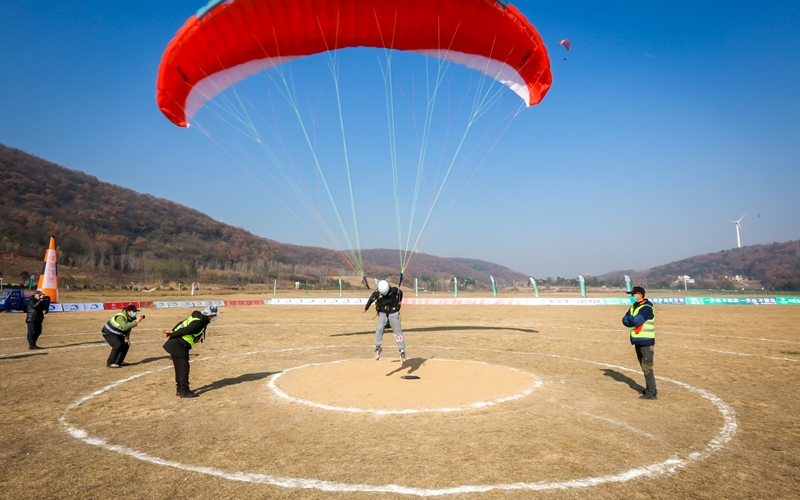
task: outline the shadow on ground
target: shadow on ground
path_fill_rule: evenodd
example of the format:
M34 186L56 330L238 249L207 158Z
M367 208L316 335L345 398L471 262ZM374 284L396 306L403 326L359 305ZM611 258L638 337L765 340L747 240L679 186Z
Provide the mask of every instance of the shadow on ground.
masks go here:
M49 353L38 352L34 352L36 353L28 353L15 355L1 356L0 355L0 360L1 360L24 359L29 357L46 355Z
M68 344L64 344L53 346L42 347L42 349L56 349L61 348L81 346L88 345L109 345L103 340L99 341L93 341L76 343Z
M406 360L406 362L401 364L397 369L393 370L386 374L387 377L400 372L408 368L407 374L412 374L416 371L420 369L423 364L429 359L434 359L432 358L410 358Z
M603 369L604 375L611 378L616 381L621 382L626 384L632 389L641 394L646 388L640 385L632 379L625 375L614 370L608 369Z
M403 329L404 332L431 332L454 331L496 331L500 330L509 331L518 331L524 333L539 333L537 330L521 328L498 327L492 326L473 326L452 326L430 327L415 328ZM335 334L329 335L333 337L363 335L374 335L376 331L372 330L370 331ZM392 329L387 324L387 331Z
M157 361L171 359L171 357L167 355L164 356L154 357L145 358L137 362L130 363L131 366L145 364Z
M232 378L227 378L216 381L194 390L195 393L200 394L210 391L224 388L242 383L256 381L264 379L272 375L281 372L262 372L258 373L245 374Z

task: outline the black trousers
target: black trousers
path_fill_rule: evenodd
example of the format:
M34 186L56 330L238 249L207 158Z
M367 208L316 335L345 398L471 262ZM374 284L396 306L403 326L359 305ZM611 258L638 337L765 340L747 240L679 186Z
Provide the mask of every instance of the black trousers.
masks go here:
M179 395L184 395L190 393L189 384L190 363L188 358L184 358L171 355L174 367L176 386L176 393Z
M125 342L125 338L121 336L113 334L104 334L103 337L112 348L111 352L107 360L107 365L117 364L118 365L123 362L129 350L130 346Z
M654 346L649 346L635 345L636 354L644 375L646 384L646 389L644 394L650 396L657 396L657 391L655 378L653 370L654 356Z
M27 340L30 348L36 347L38 339L42 333L42 322L27 322Z

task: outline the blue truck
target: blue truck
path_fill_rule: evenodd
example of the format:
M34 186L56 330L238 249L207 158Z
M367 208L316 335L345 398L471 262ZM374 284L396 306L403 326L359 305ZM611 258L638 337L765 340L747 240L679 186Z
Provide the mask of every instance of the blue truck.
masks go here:
M27 305L28 300L31 296L25 295L24 290L20 288L12 288L0 291L0 312L24 311Z

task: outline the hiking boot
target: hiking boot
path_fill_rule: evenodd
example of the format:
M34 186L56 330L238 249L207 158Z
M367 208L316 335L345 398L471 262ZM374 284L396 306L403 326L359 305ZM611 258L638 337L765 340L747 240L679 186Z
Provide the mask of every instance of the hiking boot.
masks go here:
M376 346L375 349L375 360L379 360L381 355L382 350L381 346Z
M643 395L639 397L639 399L644 400L658 400L658 399L657 395L653 394L652 395L644 394Z
M406 361L406 357L405 352L404 350L400 350L400 354L401 364L404 364Z
M199 397L199 395L193 392L187 392L189 393L181 394L178 396L181 398L195 398Z
M120 368L120 365L118 364L110 364L106 366L109 368Z

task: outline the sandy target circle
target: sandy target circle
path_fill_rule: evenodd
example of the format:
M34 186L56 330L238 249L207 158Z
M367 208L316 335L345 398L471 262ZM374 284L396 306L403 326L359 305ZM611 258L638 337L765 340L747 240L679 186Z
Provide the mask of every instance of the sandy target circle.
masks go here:
M467 485L438 488L429 488L388 484L356 484L327 480L323 480L224 470L212 467L193 465L161 458L135 449L111 443L71 424L67 419L67 414L73 409L85 404L93 398L134 380L171 367L140 373L113 383L77 400L66 408L59 420L69 435L88 444L133 457L146 462L209 475L235 481L277 486L288 488L317 489L321 491L342 492L363 492L392 493L423 497L485 492L494 490L517 491L541 491L585 488L610 483L620 483L640 478L670 474L692 463L703 459L725 446L735 436L737 425L733 410L719 398L711 393L676 380L658 377L658 379L692 392L711 403L723 417L723 424L702 449L688 453L681 457L677 452L666 460L610 474L555 481L523 482ZM502 352L506 354L540 356L585 363L632 373L640 373L635 370L605 363L559 355L516 351L499 351L491 349L469 348L460 348L469 351ZM271 350L213 357L220 358L278 352ZM454 350L459 348L441 346L424 346L431 349ZM325 348L351 348L357 346L329 346ZM213 358L207 357L196 361L205 361Z
M328 410L357 413L400 414L461 411L487 407L523 398L542 385L542 381L532 374L518 369L483 362L442 359L409 359L406 365L361 359L309 364L287 369L271 378L268 385L276 395L294 402ZM403 374L413 374L421 378L413 381L402 379Z

